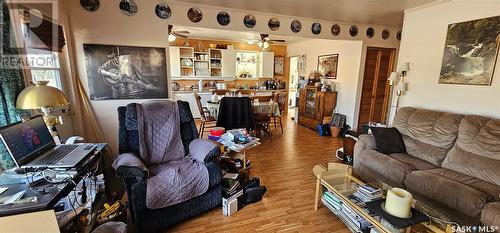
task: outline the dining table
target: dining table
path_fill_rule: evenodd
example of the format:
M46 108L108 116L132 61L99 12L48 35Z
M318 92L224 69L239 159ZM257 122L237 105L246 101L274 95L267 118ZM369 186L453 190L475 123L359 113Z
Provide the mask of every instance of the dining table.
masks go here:
M255 114L268 114L275 117L279 117L280 115L280 111L278 103L272 100L268 102L262 102L255 100L252 103L253 110ZM209 111L211 116L215 116L216 120L219 113L220 104L220 101L208 101L206 106Z

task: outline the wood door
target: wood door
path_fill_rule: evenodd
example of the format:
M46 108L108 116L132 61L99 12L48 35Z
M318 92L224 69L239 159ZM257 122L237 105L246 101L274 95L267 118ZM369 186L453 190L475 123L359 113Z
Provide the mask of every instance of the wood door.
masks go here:
M358 129L361 129L361 126L369 122L375 122L386 123L390 87L389 86L387 80L394 67L395 49L381 48L368 47L366 55L365 67L360 105L360 109L358 119Z

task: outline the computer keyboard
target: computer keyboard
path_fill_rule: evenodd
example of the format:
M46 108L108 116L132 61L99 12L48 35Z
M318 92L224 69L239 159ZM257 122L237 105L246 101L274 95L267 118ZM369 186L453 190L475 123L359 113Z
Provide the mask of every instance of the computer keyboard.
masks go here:
M42 164L51 165L56 163L64 157L70 152L78 147L78 145L63 145L65 146L61 146L54 150L49 154L38 161L35 163L39 164Z

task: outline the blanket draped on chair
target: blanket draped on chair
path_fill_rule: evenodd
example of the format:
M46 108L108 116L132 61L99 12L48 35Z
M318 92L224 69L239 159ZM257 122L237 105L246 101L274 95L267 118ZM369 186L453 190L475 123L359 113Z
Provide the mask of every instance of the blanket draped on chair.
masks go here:
M208 171L204 164L189 157L185 157L185 151L181 139L179 110L176 102L168 101L147 101L137 106L137 112L140 157L146 166L149 172L149 177L147 182L146 204L148 208L155 209L169 206L186 201L202 194L208 190L209 182L209 178Z

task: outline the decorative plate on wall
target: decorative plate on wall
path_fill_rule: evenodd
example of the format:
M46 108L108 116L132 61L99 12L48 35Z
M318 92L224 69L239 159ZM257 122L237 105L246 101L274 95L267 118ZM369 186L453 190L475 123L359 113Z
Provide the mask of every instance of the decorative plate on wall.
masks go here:
M159 18L164 19L168 19L171 15L172 13L170 8L166 3L162 2L162 3L157 4L155 8L155 13Z
M402 32L400 31L399 30L396 34L396 38L399 42L402 38Z
M313 23L311 27L311 30L313 34L317 35L321 33L321 24L319 23Z
M268 24L269 28L273 31L274 31L278 30L280 26L280 22L278 18L274 17L273 17L269 19Z
M93 12L94 11L95 11L99 8L100 4L99 0L80 0L80 4L85 10Z
M385 41L386 40L389 38L390 34L389 30L385 29L382 31L382 37Z
M298 20L293 20L291 23L290 28L291 26L291 31L295 33L297 33L301 31L301 26L302 28L301 22Z
M366 34L368 38L372 38L374 36L375 32L373 28L371 27L369 27L366 32Z
M222 11L217 14L217 19L218 23L222 26L227 26L230 22L231 19L229 14L227 12L223 11Z
M352 25L349 30L349 34L353 37L357 36L358 32L358 30L357 26L353 25Z
M130 16L135 15L137 12L137 5L134 0L121 0L119 4L119 7L122 13L123 13Z
M190 21L194 23L197 23L201 21L203 16L201 10L198 8L193 8L195 7L188 9L187 15Z
M247 28L254 28L256 24L256 20L255 16L251 15L246 15L243 20L244 24Z
M332 35L337 36L340 34L340 26L338 24L334 24L333 26L332 24L331 31Z

